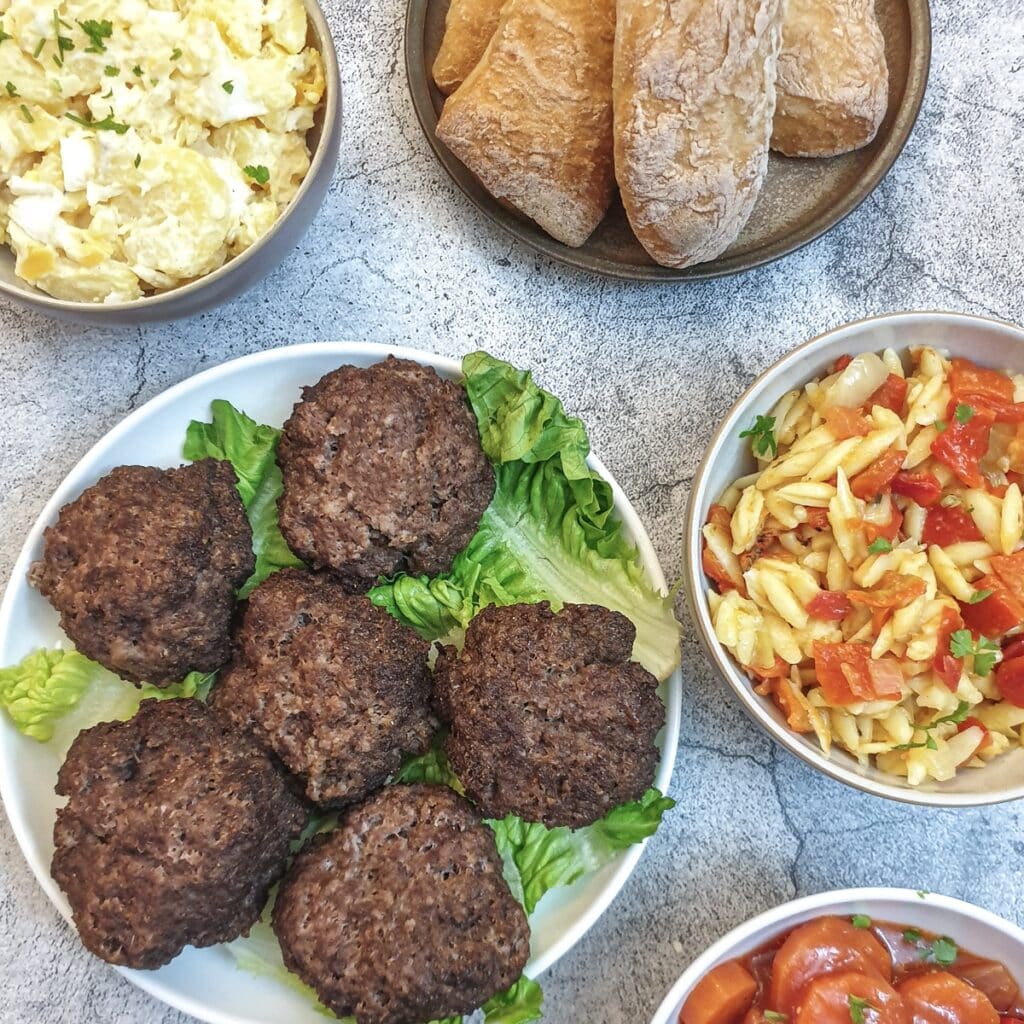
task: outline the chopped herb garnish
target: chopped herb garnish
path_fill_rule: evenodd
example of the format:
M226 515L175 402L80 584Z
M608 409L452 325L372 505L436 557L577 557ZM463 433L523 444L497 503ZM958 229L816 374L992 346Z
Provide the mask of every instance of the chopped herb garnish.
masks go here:
M991 597L994 591L990 589L985 589L983 590L976 590L971 596L968 603L973 604L981 603Z
M54 10L53 18L54 28L57 46L57 53L53 58L58 67L62 67L64 62L64 54L75 49L74 43L69 37L61 35L60 29L63 24L64 27L71 28L67 24L60 19L58 12Z
M141 154L137 154L135 158L134 163L135 168L139 168L142 159Z
M789 1019L787 1014L771 1010L764 1010L762 1013L763 1020L772 1024L777 1024L777 1022L785 1022Z
M948 425L946 421L937 419L935 422L935 426L939 433L946 432Z
M140 65L136 64L132 69L133 74L138 77L143 77L144 72Z
M257 166L245 166L244 173L260 185L266 185L269 181L270 173L267 167L261 165Z
M930 944L922 954L921 959L934 962L948 968L956 962L958 955L958 948L955 942L947 937L941 937Z
M8 81L5 86L8 95L12 98L18 97L19 95L17 88L11 81Z
M35 120L28 108L25 104L21 104L20 109L23 119L28 123L34 123Z
M46 42L46 38L41 38L37 44L36 48L33 52L33 57L37 59L41 54L45 46Z
M0 29L0 44L14 37L10 34L6 33L1 26Z
M868 548L868 552L874 554L887 553L892 551L893 547L892 543L886 539L880 537L873 542Z
M903 940L909 944L915 945L922 939L922 934L919 930L911 928L903 931Z
M172 51L170 59L173 61L179 60L182 56L184 51L177 47Z
M109 65L105 67L104 72L105 76L110 77L118 77L120 73L119 67Z
M848 995L848 1004L851 1021L855 1024L866 1024L867 1020L866 1011L878 1011L868 1000L852 995Z
M232 94L234 90L234 85L232 81L229 80L222 83L222 88L227 94Z
M851 916L851 922L855 928L862 929L869 929L872 925L872 921L869 916L861 914Z
M989 674L995 666L998 659L1000 648L997 642L982 636L975 641L970 631L966 629L961 629L952 634L950 642L950 650L955 657L962 658L968 656L972 656L974 660L974 671L977 675L984 676Z
M66 113L66 118L82 126L98 131L113 131L120 135L126 134L130 125L114 121L113 111L107 117L100 121L82 118L72 113Z
M933 751L939 749L932 730L943 724L962 724L968 716L970 709L970 704L966 701L960 701L955 712L936 719L927 725L915 725L915 731L924 732L927 737L924 741L902 744L895 747L896 750L909 750L925 748ZM927 892L919 891L918 896L923 899L927 896Z
M83 32L89 37L91 45L85 49L87 53L101 53L107 51L103 40L111 38L113 27L110 21L86 20L88 21L78 23Z
M101 99L107 100L113 97L113 91L111 88L107 93L102 95Z
M970 405L964 404L957 404L955 411L955 417L960 424L965 425L975 416L975 410Z
M777 455L777 443L774 432L776 422L774 417L758 415L752 427L739 433L741 438L751 438L752 447L757 454L764 456L770 452L773 458Z
M925 890L918 890L916 894L920 899L924 900L930 895L929 891ZM966 718L966 711L965 716Z

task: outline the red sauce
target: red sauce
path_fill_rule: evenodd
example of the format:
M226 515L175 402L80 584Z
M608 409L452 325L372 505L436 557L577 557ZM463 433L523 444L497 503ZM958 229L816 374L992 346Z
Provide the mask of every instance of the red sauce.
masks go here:
M1004 964L960 950L951 939L908 927L856 918L823 917L800 925L743 958L715 968L694 987L679 1016L680 1024L873 1024L1024 1024L1024 1002L1019 983Z

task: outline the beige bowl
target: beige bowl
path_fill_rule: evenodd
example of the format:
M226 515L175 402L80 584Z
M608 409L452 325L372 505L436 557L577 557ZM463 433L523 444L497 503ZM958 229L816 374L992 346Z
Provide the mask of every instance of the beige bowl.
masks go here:
M341 86L336 50L324 15L316 0L305 0L309 23L309 44L322 54L326 80L325 99L308 139L312 155L311 167L294 200L259 242L209 275L174 289L128 302L104 304L58 300L18 278L14 273L15 259L8 245L0 245L0 294L14 302L59 319L108 326L123 326L175 319L199 313L226 302L257 283L286 258L305 233L324 202L338 158L341 128Z
M707 600L708 582L701 567L702 529L710 507L732 481L756 469L748 442L738 437L758 413L767 413L786 392L824 374L840 355L929 345L994 368L1024 372L1024 330L1001 322L953 313L922 312L887 315L860 321L832 330L802 345L765 372L736 403L714 437L694 481L687 522L685 548L687 600L703 646L746 712L781 745L830 777L867 792L903 802L935 806L974 806L1024 798L1024 748L1007 753L982 769L964 770L948 783L932 783L916 787L876 769L862 769L853 757L838 748L824 755L815 738L792 733L772 701L755 694L748 678L715 636Z

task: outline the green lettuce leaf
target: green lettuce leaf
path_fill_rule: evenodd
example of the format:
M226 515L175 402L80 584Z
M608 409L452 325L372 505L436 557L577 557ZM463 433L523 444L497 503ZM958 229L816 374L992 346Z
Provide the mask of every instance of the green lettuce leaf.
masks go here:
M138 689L120 679L75 650L41 649L28 654L18 665L0 670L0 704L20 732L40 742L51 741L60 722L82 705L88 694L93 698L83 710L90 720L99 709L99 715L91 724L104 720L126 719L134 714L143 700L152 698L195 697L205 700L216 674L191 673L180 683L161 689L147 684ZM87 727L79 717L72 720L77 730Z
M622 612L636 624L638 635L634 656L662 681L679 664L679 627L674 617L671 596L657 593L646 579L635 547L627 541L615 516L612 487L585 465L590 445L582 422L566 415L558 399L534 385L531 375L480 352L467 356L463 364L467 393L477 419L485 453L495 464L496 494L470 544L456 559L450 574L434 578L401 576L370 591L372 601L431 640L465 628L482 607L549 600L556 608L565 603L594 603Z
M524 976L505 992L494 997L483 1006L484 1024L524 1024L541 1019L543 995L540 984Z
M238 480L238 490L251 525L256 563L255 571L239 592L239 598L247 597L262 581L281 568L303 566L302 562L290 551L280 530L277 503L283 491L282 475L276 461L276 452L281 433L279 429L259 424L224 400L216 400L211 403L211 423L191 422L187 430L183 453L185 458L191 461L213 458L231 462Z
M400 769L391 779L392 783L430 783L448 786L463 796L465 790L452 770L442 746L444 736L438 736L428 753L417 756L410 756L405 759Z
M624 804L612 810L605 818L584 829L548 828L538 823L528 823L515 816L487 822L495 832L498 848L509 870L515 868L526 911L531 914L544 895L554 887L570 885L585 875L597 871L612 860L623 850L653 835L659 826L664 812L675 806L675 801L662 795L657 789L652 788L638 801Z

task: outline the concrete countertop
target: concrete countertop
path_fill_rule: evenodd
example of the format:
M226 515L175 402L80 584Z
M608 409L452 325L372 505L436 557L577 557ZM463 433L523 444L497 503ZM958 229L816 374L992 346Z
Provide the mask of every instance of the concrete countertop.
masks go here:
M717 420L758 372L794 345L830 327L871 314L910 309L950 309L1024 322L1024 4L936 0L933 72L921 119L899 163L871 199L835 231L787 259L744 276L695 285L641 287L584 276L537 258L484 221L447 180L422 138L408 98L401 55L404 3L327 0L326 7L341 56L346 114L341 161L323 212L300 249L258 289L217 312L190 321L138 330L81 329L0 304L0 523L0 580L6 580L27 531L45 502L82 453L133 408L196 371L242 354L288 343L333 339L405 343L453 356L481 347L526 366L590 426L593 444L643 516L670 579L681 573L680 547L689 482ZM794 895L863 884L893 884L961 896L1024 924L1024 810L1021 805L948 813L905 807L864 796L824 778L777 748L747 720L712 673L686 623L683 737L671 793L679 802L616 902L580 944L543 978L549 1022L643 1024L688 962L732 926ZM0 816L0 1016L2 1024L184 1024L185 1018L150 999L86 953L34 882L5 820Z

